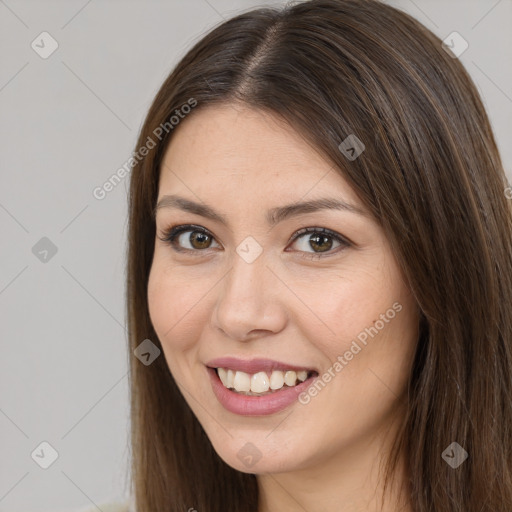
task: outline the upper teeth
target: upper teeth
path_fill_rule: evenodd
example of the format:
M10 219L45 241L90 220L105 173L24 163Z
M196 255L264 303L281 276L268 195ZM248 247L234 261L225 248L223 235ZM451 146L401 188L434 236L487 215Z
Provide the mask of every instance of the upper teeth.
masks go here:
M308 375L308 371L272 371L269 378L267 373L262 371L251 375L241 371L234 371L230 369L217 368L218 375L224 386L228 388L233 388L239 392L244 392L263 393L268 391L281 389L285 384L288 386L295 386L297 381L302 382L306 380Z

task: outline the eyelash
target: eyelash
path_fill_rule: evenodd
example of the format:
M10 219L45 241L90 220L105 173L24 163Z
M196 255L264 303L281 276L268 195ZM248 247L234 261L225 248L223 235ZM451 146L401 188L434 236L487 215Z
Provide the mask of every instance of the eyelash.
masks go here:
M341 244L335 252L327 252L325 257L322 253L309 253L301 251L301 257L312 260L316 260L334 255L353 244L337 233L326 228L309 227L300 229L292 235L292 243L299 239L302 235L314 233L327 235ZM195 256L209 249L190 249L180 248L176 243L176 238L183 233L188 231L204 233L214 239L213 235L203 227L196 225L186 224L188 225L178 225L172 226L164 230L162 237L158 236L159 239L170 245L173 250L179 252L187 252Z

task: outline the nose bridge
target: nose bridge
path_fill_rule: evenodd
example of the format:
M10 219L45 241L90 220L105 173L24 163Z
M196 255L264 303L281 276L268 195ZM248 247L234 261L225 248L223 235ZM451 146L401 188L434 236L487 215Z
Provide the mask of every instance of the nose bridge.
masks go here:
M262 330L277 331L281 329L285 320L285 315L280 303L277 299L275 284L277 280L268 266L268 260L264 251L256 254L256 247L249 242L243 242L237 247L237 251L234 255L232 266L222 282L215 309L214 324L231 337L241 340L252 330Z
M252 261L244 258L244 255L240 256L239 252L243 249L242 243L233 258L232 268L228 273L224 284L223 295L223 299L229 301L233 301L240 306L244 306L245 309L252 308L261 309L265 302L269 302L266 296L271 290L265 289L265 284L268 278L270 271L267 267L266 256L262 253Z

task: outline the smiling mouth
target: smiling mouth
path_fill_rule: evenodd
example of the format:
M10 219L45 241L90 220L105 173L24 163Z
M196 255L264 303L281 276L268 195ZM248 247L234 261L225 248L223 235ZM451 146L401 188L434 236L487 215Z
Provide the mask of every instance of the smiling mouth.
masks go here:
M277 392L288 387L295 387L310 378L319 375L315 370L308 371L304 370L300 371L288 370L284 371L276 370L269 372L262 371L252 374L241 371L236 371L219 367L214 369L218 376L224 387L236 393L248 396L263 396Z

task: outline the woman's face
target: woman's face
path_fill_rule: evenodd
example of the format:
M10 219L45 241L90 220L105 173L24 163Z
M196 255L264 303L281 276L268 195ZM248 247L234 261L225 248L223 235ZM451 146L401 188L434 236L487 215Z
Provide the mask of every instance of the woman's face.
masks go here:
M182 197L183 202L165 200L157 210L155 249L149 280L148 299L151 318L170 371L220 457L233 468L250 473L271 473L304 469L348 454L356 460L391 425L409 377L417 336L418 317L416 305L403 279L383 232L339 173L292 129L268 114L238 106L217 106L198 111L180 124L164 157L159 184L158 202L166 196ZM345 202L353 208L288 208L284 206L322 199ZM162 240L170 227L191 225L170 242ZM240 389L228 389L210 367L218 367L226 385ZM248 388L260 394L247 397ZM182 207L196 202L196 210Z

